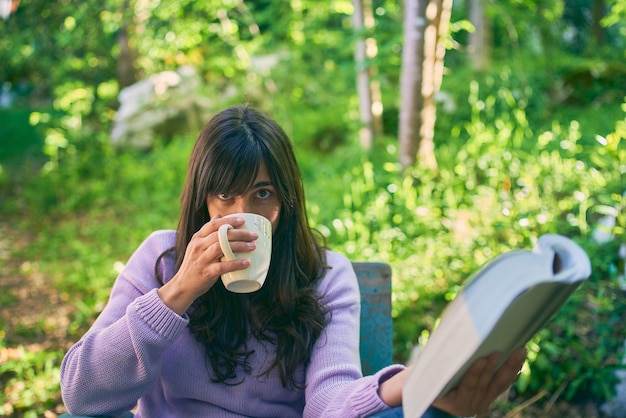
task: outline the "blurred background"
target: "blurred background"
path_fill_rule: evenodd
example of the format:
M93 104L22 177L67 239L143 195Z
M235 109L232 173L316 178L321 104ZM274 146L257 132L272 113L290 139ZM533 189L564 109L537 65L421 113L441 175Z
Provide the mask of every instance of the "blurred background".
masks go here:
M332 0L206 0L0 1L0 415L11 417L54 417L64 412L57 378L63 354L86 331L105 304L113 281L134 249L155 229L175 228L187 160L198 131L211 115L231 104L249 102L271 114L292 137L303 175L311 224L326 236L330 247L354 260L385 261L393 268L394 355L397 362L406 361L414 345L426 341L444 307L478 268L505 250L531 248L542 233L558 233L571 237L589 253L594 273L529 345L529 356L520 378L489 417L626 417L626 382L622 381L626 327L624 260L626 256L626 19L626 0Z

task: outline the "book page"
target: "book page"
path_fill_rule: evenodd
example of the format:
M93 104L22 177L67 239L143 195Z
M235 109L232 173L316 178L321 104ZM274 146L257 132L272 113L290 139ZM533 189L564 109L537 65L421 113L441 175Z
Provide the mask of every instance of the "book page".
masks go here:
M467 361L473 352L479 347L481 340L474 327L468 307L464 300L463 295L459 295L450 307L448 320L437 333L433 333L426 346L415 357L415 363L408 367L414 367L403 387L403 411L405 417L420 417L437 397L446 384Z

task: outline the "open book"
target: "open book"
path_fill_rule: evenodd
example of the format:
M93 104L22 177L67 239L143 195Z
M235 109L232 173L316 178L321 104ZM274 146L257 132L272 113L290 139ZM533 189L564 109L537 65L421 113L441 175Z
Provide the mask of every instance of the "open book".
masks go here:
M416 348L411 360L414 367L403 388L403 404L404 416L408 418L419 418L434 401L445 394L457 385L469 367L476 360L493 352L501 352L504 361L513 350L524 346L536 333L558 310L579 285L591 275L591 268L588 256L578 245L568 238L558 235L545 235L540 237L534 250L517 250L506 253L494 259L477 273L446 308L439 323L424 346Z

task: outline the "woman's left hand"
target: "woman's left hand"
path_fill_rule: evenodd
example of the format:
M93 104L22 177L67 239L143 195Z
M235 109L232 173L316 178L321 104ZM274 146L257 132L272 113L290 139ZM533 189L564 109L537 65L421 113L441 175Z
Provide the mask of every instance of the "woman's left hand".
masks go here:
M440 399L433 403L435 407L455 415L466 416L471 416L488 412L493 401L516 380L526 357L527 352L526 348L520 348L512 353L500 368L496 370L501 358L500 353L494 353L478 360L470 367L458 386Z

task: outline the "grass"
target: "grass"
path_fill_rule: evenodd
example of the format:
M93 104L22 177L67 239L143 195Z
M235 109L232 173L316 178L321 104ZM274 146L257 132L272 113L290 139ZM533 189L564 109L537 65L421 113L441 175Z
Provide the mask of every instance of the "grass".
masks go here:
M28 122L33 109L25 107L16 107L18 108L0 109L0 151L0 164L10 164L15 165L30 160L42 160L45 156L42 151L44 142L42 134Z

